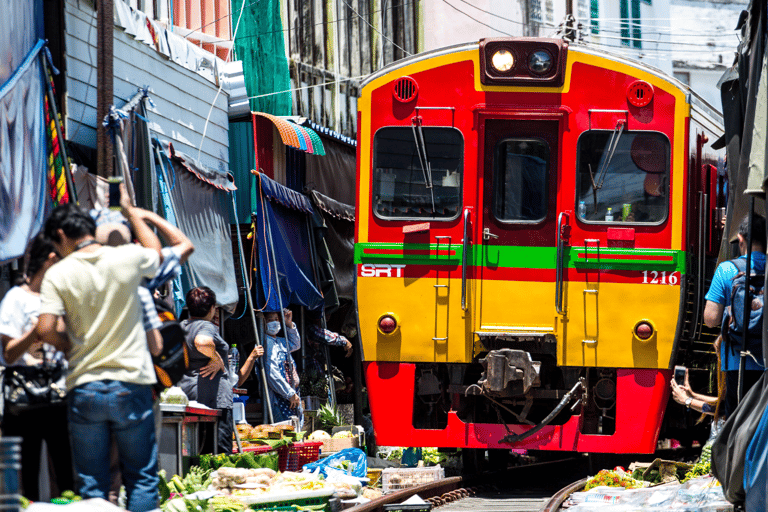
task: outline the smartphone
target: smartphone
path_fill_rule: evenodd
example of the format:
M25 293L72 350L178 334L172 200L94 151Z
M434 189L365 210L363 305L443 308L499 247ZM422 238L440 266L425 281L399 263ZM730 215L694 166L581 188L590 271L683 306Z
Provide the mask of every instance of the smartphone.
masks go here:
M677 384L682 386L685 382L686 372L687 374L687 368L683 366L674 366L674 378Z
M123 177L111 177L107 179L109 187L109 203L108 207L112 210L120 210L121 208L120 201L121 197L120 186L123 181Z

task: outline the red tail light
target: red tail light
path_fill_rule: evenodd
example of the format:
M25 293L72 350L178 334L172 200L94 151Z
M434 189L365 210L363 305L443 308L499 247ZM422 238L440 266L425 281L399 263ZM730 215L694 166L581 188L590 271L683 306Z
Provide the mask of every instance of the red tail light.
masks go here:
M653 326L649 322L643 321L637 324L635 328L635 334L638 338L642 340L646 340L652 337L654 330Z
M390 334L396 330L397 326L397 321L393 316L389 315L383 315L379 320L378 327L381 332L385 334Z

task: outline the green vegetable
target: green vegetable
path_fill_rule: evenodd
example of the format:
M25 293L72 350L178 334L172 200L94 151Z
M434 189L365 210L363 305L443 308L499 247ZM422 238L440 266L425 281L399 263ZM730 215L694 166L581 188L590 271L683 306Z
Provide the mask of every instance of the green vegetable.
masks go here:
M187 492L186 487L183 481L178 475L174 475L169 483L169 487L171 487L171 492L175 492L183 495Z
M169 500L164 503L161 508L166 512L187 512L187 501L183 498L174 498L176 499Z
M168 500L171 492L169 488L168 483L166 480L166 474L165 470L160 470L158 473L159 479L158 488L160 499L161 504Z
M601 486L616 487L623 487L628 489L641 487L641 483L626 475L612 470L600 470L598 474L588 480L585 486L584 490L587 491L593 488Z
M213 512L240 512L245 510L246 506L238 500L230 497L222 496L212 497L208 502L208 505Z
M254 457L253 453L247 452L237 456L237 460L234 466L241 468L249 468L254 469L260 467Z
M337 408L335 407L330 407L327 405L323 405L318 410L316 414L316 422L319 429L329 431L334 427L342 425L342 420Z
M687 482L689 480L702 476L707 475L711 473L711 464L710 460L705 462L700 462L694 465L685 475L683 480L681 480L681 483Z
M20 502L21 508L25 509L28 508L31 503L29 499L28 499L23 496L20 497Z

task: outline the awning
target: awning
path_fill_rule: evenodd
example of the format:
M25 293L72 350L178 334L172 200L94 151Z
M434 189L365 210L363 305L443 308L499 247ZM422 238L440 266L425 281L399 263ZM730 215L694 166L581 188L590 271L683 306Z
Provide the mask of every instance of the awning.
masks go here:
M338 298L353 299L356 268L353 257L354 249L354 225L355 211L354 207L340 202L326 196L313 189L311 193L312 201L317 208L321 212L320 219L315 218L315 230L320 232L322 240L317 242L317 257L321 260L328 260L325 267L318 263L321 278L326 274L330 274L330 279L325 278L326 282L330 280L330 285L324 283L323 290L326 301L326 307L330 306L332 300L338 301Z
M307 197L274 181L262 173L252 171L259 181L261 186L261 189L267 199L274 202L291 209L311 215L313 211L310 201Z
M255 246L259 269L258 303L264 311L275 311L290 304L304 306L310 310L317 310L323 306L323 297L315 285L315 272L310 249L310 242L309 216L314 212L307 198L274 181L262 174L257 174L258 183L261 193L269 201L258 201L256 205L256 233Z
M228 192L236 190L230 174L205 167L194 159L178 151L174 151L172 145L162 141L160 155L163 162L162 177L161 192L164 204L173 212L178 227L194 244L195 250L187 261L182 278L184 292L195 286L207 286L215 292L217 302L229 312L233 312L239 300L232 247L230 222L231 199Z
M348 205L335 200L313 189L311 193L313 201L318 208L332 216L338 219L354 222L355 218L355 210L354 206Z
M303 127L279 117L267 113L259 112L252 112L253 117L260 116L270 120L276 127L280 135L282 142L287 146L304 151L310 154L321 156L325 155L325 151L320 137L310 128Z

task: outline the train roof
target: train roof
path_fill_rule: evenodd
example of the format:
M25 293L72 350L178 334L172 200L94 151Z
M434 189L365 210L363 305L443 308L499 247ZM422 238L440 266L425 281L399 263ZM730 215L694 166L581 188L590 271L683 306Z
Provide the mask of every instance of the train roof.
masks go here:
M688 86L661 70L648 64L630 59L588 44L570 42L568 50L591 54L610 59L645 71L653 74L682 90L687 94L688 101L694 111L700 116L705 118L715 127L722 127L723 123L722 114ZM462 51L479 50L479 42L469 42L445 47L413 55L390 64L371 74L362 81L361 87L365 87L373 81L399 68L421 61Z

